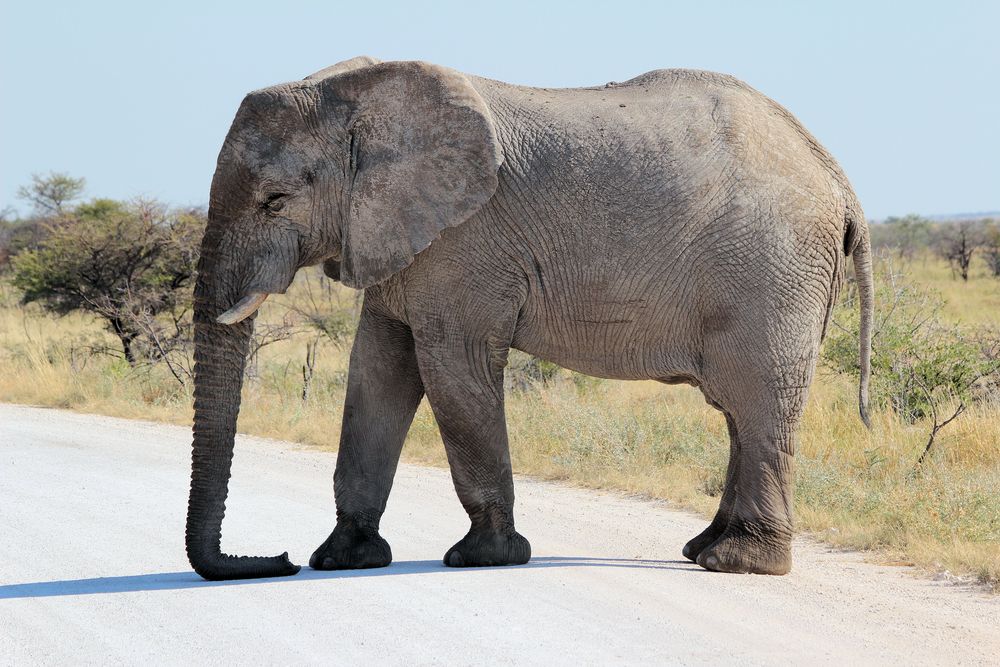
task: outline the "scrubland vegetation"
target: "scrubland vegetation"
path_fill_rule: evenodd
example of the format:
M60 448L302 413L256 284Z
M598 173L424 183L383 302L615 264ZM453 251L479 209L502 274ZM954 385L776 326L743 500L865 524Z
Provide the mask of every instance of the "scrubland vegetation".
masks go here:
M1000 577L1000 267L991 253L1000 242L1000 228L986 223L933 223L911 216L874 227L878 285L871 431L857 416L857 317L849 282L828 337L803 422L797 458L796 510L799 529L834 545L871 550L878 560L971 576L997 588ZM189 321L191 244L204 213L138 203L72 204L76 191L53 208L36 204L37 214L28 220L6 220L0 230L0 400L188 424L191 418ZM507 413L515 471L596 488L616 489L661 498L709 516L719 501L729 449L724 421L693 388L592 379L513 351L507 373ZM349 353L361 296L311 270L302 271L288 294L270 299L262 310L244 392L240 431L334 449L337 445ZM157 240L131 272L110 268L101 275L106 296L67 301L66 287L83 282L79 248L100 249L113 258L139 241ZM403 453L406 460L437 465L447 464L433 418L425 403L418 412ZM154 225L141 235L107 234L109 227L140 230L145 223ZM46 197L42 178L24 193ZM60 266L55 280L47 267ZM121 330L132 336L126 347Z

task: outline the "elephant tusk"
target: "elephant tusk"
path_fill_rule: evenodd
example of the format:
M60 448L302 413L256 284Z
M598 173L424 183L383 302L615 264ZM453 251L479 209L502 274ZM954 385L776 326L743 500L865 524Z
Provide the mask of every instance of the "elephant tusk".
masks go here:
M254 314L268 297L268 293L254 292L239 301L236 305L217 317L217 322L226 325L232 325L240 322Z

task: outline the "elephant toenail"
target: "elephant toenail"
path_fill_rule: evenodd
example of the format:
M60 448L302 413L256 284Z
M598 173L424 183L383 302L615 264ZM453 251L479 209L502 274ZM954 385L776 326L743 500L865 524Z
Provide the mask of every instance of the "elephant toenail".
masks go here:
M323 559L322 564L323 568L328 569L333 568L334 564L334 559L330 558L331 557L327 557Z
M709 556L706 560L706 565L710 568L714 569L718 567L718 559L714 556Z
M687 558L690 558L690 552L691 550L689 545L685 545L682 550L682 554Z
M461 553L457 551L453 551L449 556L448 561L448 565L452 567L462 567L464 564L464 559L461 554Z

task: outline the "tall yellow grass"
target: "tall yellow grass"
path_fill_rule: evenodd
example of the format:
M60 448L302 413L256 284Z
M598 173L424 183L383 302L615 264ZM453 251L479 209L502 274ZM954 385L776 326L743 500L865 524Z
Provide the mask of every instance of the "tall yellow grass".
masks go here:
M888 411L875 413L871 432L857 418L856 388L851 380L820 370L811 391L797 454L796 506L798 527L833 545L869 550L884 561L912 563L929 571L949 570L997 587L1000 573L1000 404L977 404L939 436L933 456L916 472L913 467L926 441L928 423L905 424ZM507 411L514 468L519 472L594 488L613 489L665 499L708 516L718 503L728 451L724 421L694 389L647 382L630 383L593 380L563 371L547 382L508 393ZM0 290L0 356L0 400L185 424L191 420L190 388L180 386L164 369L134 370L118 359L79 352L82 345L99 339L114 344L97 322L81 314L54 318L33 307L19 307L8 287ZM245 388L239 430L333 449L337 446L349 348L321 342L310 399L301 400L301 366L305 357L306 336L267 346L261 353L258 377ZM947 317L966 322L998 323L1000 283L980 274L967 284L952 280L945 264L927 257L913 264L914 277L948 297ZM443 447L427 404L419 409L403 453L407 460L441 466L446 465ZM280 321L297 296L294 288L286 297L267 302L262 321Z

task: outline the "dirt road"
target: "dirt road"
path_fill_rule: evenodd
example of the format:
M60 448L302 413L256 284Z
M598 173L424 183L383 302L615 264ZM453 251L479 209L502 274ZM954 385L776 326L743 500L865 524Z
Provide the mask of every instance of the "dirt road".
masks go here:
M188 482L190 434L185 428L0 404L0 663L253 663L527 664L996 664L1000 657L1000 601L973 589L915 578L906 569L865 564L859 555L835 552L803 540L796 542L793 574L779 578L708 573L679 557L680 547L704 522L659 503L517 479L517 524L534 546L531 564L514 568L454 570L439 564L444 552L468 527L446 471L401 465L381 531L393 547L395 562L386 569L336 573L303 570L296 578L207 584L191 572L184 556L183 529ZM270 554L286 550L301 565L332 528L334 455L284 443L240 437L224 534L224 547L228 552Z

